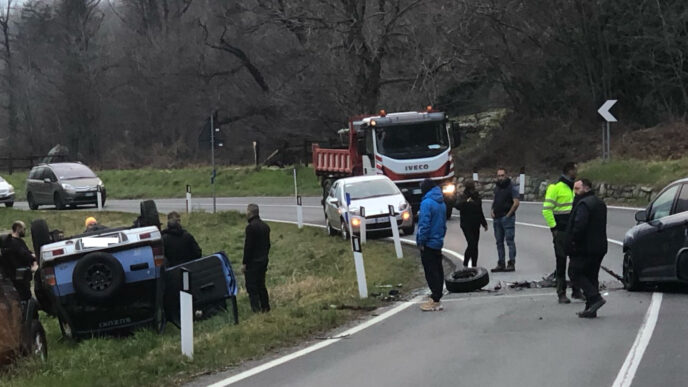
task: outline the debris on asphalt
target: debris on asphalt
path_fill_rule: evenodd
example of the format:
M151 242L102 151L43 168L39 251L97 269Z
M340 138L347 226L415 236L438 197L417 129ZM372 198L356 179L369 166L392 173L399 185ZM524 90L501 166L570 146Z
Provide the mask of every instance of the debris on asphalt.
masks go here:
M618 280L623 283L624 282L623 277L617 274L608 268L604 266L602 266L600 267L610 275Z

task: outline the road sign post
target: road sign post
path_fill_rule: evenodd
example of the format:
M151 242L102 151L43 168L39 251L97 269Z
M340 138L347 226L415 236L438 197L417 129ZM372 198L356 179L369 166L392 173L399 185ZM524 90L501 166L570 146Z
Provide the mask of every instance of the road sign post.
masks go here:
M596 111L606 120L606 126L603 126L602 139L602 159L607 161L611 159L610 150L610 122L617 122L617 119L611 114L609 110L616 104L617 100L608 100Z
M360 298L364 299L368 297L367 282L365 272L364 264L361 246L359 237L352 234L352 247L353 253L359 293Z
M216 176L215 159L215 141L214 139L215 135L214 120L214 112L211 112L210 119L210 127L211 149L212 176L211 179L212 191L213 209L213 213L216 214L216 203L215 180Z
M394 208L393 204L388 206L389 211L389 215L390 225L393 235L394 244L397 257L399 259L403 258L403 253L401 245L400 237Z

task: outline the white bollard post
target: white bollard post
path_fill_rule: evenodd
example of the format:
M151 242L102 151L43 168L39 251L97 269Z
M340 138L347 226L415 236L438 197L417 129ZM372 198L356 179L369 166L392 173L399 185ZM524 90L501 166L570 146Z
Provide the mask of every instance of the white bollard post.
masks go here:
M525 167L522 167L520 171L519 182L519 200L524 200L525 190L526 180L525 171Z
M360 207L359 216L360 214L360 219L361 223L359 227L360 233L360 240L361 244L365 244L367 240L366 221L365 207Z
M349 231L349 238L351 239L353 235L353 227L351 226L351 222L349 210L349 207L351 203L351 198L349 193L345 193L346 204L345 213L345 218L346 226L348 227Z
M477 184L479 180L479 177L477 168L474 168L473 171L473 181Z
M180 315L181 337L181 348L182 354L186 356L190 359L193 359L193 298L190 292L190 272L183 270L182 273L182 291L180 291Z
M355 267L357 278L359 293L360 298L364 299L368 297L367 283L362 252L360 242L360 238L357 236L352 236L352 246L354 258Z
M301 229L303 228L303 211L302 200L301 195L297 196L297 216L298 228Z
M191 190L190 185L186 185L186 210L187 214L191 212L192 212L191 195Z
M399 259L403 258L403 253L401 245L400 237L394 208L393 204L388 206L389 212L390 226L392 230L396 254Z
M98 211L102 211L103 207L102 206L102 194L101 187L102 186L98 185L96 195Z

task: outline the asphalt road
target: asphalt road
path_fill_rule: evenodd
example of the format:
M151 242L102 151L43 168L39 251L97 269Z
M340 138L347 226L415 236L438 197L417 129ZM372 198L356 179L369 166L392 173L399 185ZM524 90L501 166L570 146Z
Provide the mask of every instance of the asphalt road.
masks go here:
M221 374L202 377L191 385L209 385L237 375L243 378L235 383L242 386L389 386L447 385L466 386L624 386L685 385L688 375L685 365L688 349L682 342L688 333L688 305L685 294L674 292L656 300L650 292L628 293L609 274L603 273L600 278L607 286L607 304L594 320L578 319L574 313L584 307L579 301L566 306L557 304L553 289L505 289L500 292L445 296L443 312L423 313L418 308L418 298L389 311L394 315L345 338L317 344L322 348L270 368L265 364L261 373L251 367L262 365L259 361ZM541 203L523 203L517 214L516 243L517 247L516 272L491 274L490 289L499 283L540 279L555 269L550 233L540 215ZM254 202L260 205L263 218L285 221L296 221L294 198L217 198L217 210L244 210L248 203ZM619 243L627 229L634 225L633 210L609 209L608 221L609 252L602 264L621 274L622 253ZM491 268L496 262L496 250L491 229L481 234L479 265ZM449 220L445 247L462 255L466 245L456 218ZM304 223L323 225L323 217L318 198L304 198ZM138 201L109 200L106 210L138 212ZM184 199L156 199L160 212L185 209ZM212 210L211 199L193 199L194 210ZM243 379L247 371L256 374ZM26 208L26 203L18 203L18 208ZM489 215L489 201L484 208Z

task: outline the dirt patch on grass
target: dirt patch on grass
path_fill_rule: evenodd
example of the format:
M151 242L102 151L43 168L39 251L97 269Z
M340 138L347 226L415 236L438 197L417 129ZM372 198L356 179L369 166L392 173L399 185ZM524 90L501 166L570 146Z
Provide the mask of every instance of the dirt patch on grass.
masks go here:
M616 144L612 141L613 146L612 155L616 155L627 158L646 159L678 159L684 157L688 152L688 123L681 121L663 124L650 128L632 131L623 134L620 139Z

